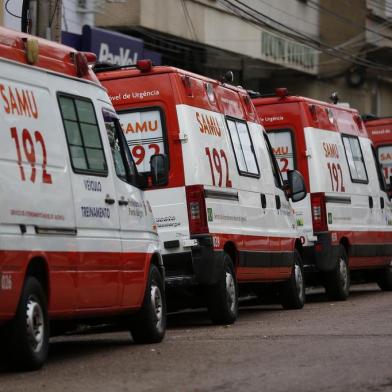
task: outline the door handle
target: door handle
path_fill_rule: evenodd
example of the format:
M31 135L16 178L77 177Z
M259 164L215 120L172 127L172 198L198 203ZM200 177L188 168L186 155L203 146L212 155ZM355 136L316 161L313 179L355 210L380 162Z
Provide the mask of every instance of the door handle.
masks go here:
M369 206L372 210L373 206L373 200L372 196L369 196Z
M109 197L111 196L107 195L105 199L105 203L111 205L113 205L115 202L115 200Z
M281 208L281 202L280 197L279 195L275 195L276 207L278 210Z
M119 200L118 199L118 204L121 206L125 206L129 204L130 203L126 200L123 199Z
M265 209L267 205L266 199L266 195L264 194L260 194L261 204L262 208Z
M384 209L385 206L384 199L383 197L380 197L380 203L381 209Z

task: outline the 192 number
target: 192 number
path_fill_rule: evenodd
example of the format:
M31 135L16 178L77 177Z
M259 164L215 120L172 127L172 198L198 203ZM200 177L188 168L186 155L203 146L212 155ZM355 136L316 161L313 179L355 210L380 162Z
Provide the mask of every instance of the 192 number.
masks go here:
M204 149L209 160L210 168L211 172L212 182L215 187L216 183L215 173L216 171L219 176L218 182L218 186L221 187L224 176L223 174L222 159L224 162L226 174L226 187L232 187L232 183L229 177L229 169L227 157L225 151L221 149L219 152L214 148L212 150L212 154L208 146Z
M136 165L140 165L143 161L145 157L146 153L146 149L141 145L137 145L133 147L131 151L132 155L135 159L135 161ZM148 147L149 150L153 150L153 154L151 155L159 154L160 152L160 148L158 144L149 144Z
M327 164L327 165L330 175L331 183L332 187L332 191L345 192L345 187L343 183L343 179L342 170L340 164L330 163Z
M281 173L285 173L288 172L289 164L289 160L286 158L279 158L280 163L283 163L283 167L282 164L280 168Z
M37 175L37 167L36 148L39 145L42 151L42 182L48 184L52 184L52 176L46 171L47 161L47 154L45 142L42 134L38 131L34 131L34 138L27 129L23 129L21 136L21 142L16 127L10 128L11 136L15 143L18 164L22 181L26 181L25 167L22 164L22 154L21 143L23 148L23 153L31 167L30 182L35 183Z

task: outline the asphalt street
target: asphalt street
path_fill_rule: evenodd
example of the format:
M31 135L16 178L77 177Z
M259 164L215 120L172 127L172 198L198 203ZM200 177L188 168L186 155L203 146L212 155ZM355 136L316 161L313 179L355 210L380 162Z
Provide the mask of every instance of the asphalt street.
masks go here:
M197 392L216 391L258 391L321 392L328 391L383 392L392 391L392 292L382 292L374 285L360 285L353 288L349 300L345 302L329 302L321 291L308 294L305 309L298 311L283 311L278 305L260 306L242 306L238 320L233 326L212 326L205 311L186 312L170 315L168 331L163 343L156 345L134 345L128 333L124 332L84 335L56 338L52 340L49 359L46 365L41 371L30 373L10 373L0 364L0 391L15 392L54 391L193 391Z

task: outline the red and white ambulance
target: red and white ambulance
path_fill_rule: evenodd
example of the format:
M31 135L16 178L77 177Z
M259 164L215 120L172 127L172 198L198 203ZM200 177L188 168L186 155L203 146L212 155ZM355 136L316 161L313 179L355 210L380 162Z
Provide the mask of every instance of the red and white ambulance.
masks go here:
M376 151L376 155L388 188L391 189L392 163L392 117L379 118L371 116L365 116L365 124L370 138L373 142Z
M211 319L216 323L233 323L237 316L238 300L237 282L241 288L251 287L259 289L264 283L277 283L284 307L301 308L304 302L301 253L302 246L294 224L291 207L287 195L297 200L305 196L303 180L299 173L294 171L290 173L291 186L295 181L296 189L287 187L285 191L277 165L250 98L245 90L179 69L165 66L153 66L149 60L137 62L136 67L97 69L98 78L107 89L120 118L129 147L140 172L148 174L151 154L161 153L166 157L169 168L169 178L165 186L149 191L147 195L157 221L159 234L164 246L163 258L165 267L167 288L200 293L204 295Z
M385 189L365 126L356 110L297 96L289 96L286 89L277 89L275 96L253 99L261 121L267 131L283 175L290 169L298 169L304 176L308 192L307 197L295 205L296 222L303 234L305 265L322 272L323 281L330 299L345 299L349 295L350 271L361 270L367 271L366 275L375 277L383 289L392 289L391 269L392 249L392 206Z
M7 350L7 361L20 368L35 369L41 367L47 357L50 333L49 324L54 332L85 323L120 320L129 328L135 342L158 342L164 337L165 327L164 272L155 222L149 205L140 186L138 175L110 99L88 66L86 55L92 59L94 55L77 52L71 48L0 28L0 312L1 351Z

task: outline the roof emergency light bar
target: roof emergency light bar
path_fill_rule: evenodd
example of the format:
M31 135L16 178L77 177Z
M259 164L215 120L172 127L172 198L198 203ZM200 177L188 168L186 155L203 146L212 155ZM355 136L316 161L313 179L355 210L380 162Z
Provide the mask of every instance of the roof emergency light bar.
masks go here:
M276 96L280 98L285 98L285 97L290 95L290 94L287 88L283 87L279 87L281 88L276 88L274 92L272 93L267 93L263 94L259 92L252 90L247 90L248 93L251 98L261 98L274 97Z
M93 66L93 70L95 73L99 73L124 69L138 69L142 72L150 72L154 65L150 59L142 59L137 61L135 64L121 65L116 65L111 63L103 62L98 62Z

